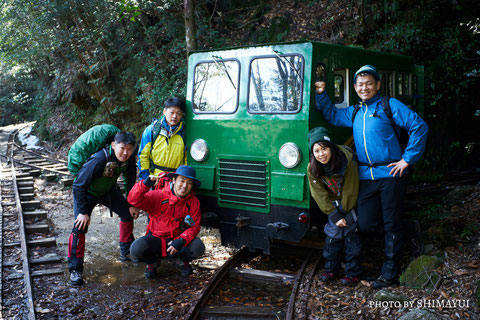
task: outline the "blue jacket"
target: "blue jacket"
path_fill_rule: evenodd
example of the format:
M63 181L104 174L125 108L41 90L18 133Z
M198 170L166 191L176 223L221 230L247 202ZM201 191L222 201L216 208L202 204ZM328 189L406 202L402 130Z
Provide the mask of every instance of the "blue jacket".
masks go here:
M353 121L353 135L359 163L388 163L397 161L402 158L410 165L418 161L425 149L428 131L428 126L420 116L398 100L390 97L390 106L395 124L409 132L409 142L403 153L393 128L381 105L381 97L379 93L367 101L359 103L360 108ZM352 127L352 117L355 105L344 108L336 108L327 95L323 94L316 94L316 106L322 113L326 121L333 125L347 127ZM384 165L376 167L370 167L363 165L359 165L359 172L360 180L372 180L392 177L389 173L391 169Z

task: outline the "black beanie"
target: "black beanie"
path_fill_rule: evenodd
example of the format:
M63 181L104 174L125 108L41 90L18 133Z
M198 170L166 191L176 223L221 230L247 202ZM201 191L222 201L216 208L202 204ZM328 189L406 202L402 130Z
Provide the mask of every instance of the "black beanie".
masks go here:
M308 134L309 151L311 154L314 144L318 142L331 141L327 129L323 127L319 127L312 129Z

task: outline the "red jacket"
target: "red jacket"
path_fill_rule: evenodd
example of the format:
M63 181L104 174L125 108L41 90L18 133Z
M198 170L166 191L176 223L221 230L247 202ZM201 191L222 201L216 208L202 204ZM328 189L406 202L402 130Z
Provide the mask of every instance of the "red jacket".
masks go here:
M150 188L144 185L143 181L138 181L128 194L128 202L133 206L141 209L145 211L149 214L150 221L147 227L147 234L150 230L155 237L176 239L180 237L186 240L185 247L196 237L200 230L201 214L199 201L193 192L184 198L174 196L168 186L160 190L150 190ZM194 225L182 232L180 228L180 224L184 219L189 214L194 221Z

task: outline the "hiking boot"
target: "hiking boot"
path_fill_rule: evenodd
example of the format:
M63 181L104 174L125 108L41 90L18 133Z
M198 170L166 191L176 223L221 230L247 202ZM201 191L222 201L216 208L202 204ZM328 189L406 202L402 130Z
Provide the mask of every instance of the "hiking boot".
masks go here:
M188 261L184 261L182 264L179 268L182 275L182 276L186 277L193 273L193 269L190 265Z
M135 257L132 256L128 254L124 255L126 254L120 254L119 260L122 262L126 262L130 261L135 262L139 262L139 260Z
M74 270L70 273L70 281L71 285L82 285L83 283L83 281L82 272Z
M325 272L327 273L322 273L320 276L320 280L323 282L325 282L333 280L337 277L336 274L329 272Z
M348 277L348 276L341 279L341 285L346 286L354 286L360 282L360 278L358 277Z
M389 287L397 284L398 282L394 280L387 280L381 276L378 279L373 282L372 287L375 289L381 289Z
M145 272L145 276L147 279L151 279L155 277L156 277L156 269L155 264L147 264L146 270Z

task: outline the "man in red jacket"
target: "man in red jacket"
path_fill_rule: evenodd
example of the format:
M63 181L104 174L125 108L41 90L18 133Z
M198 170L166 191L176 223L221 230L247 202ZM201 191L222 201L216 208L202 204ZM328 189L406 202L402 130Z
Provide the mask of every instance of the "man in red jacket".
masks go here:
M183 276L188 276L194 271L188 262L204 254L205 248L204 244L197 236L200 230L201 214L199 201L192 191L200 185L200 181L196 179L195 171L191 166L181 165L175 173L169 173L168 177L172 180L167 186L156 190L151 190L159 178L151 175L146 179L135 184L127 197L130 204L148 213L150 218L146 235L135 240L132 244L130 250L131 256L147 263L147 268L145 274L146 278L152 278L156 276L155 263L159 258L176 257L181 262L180 270Z

